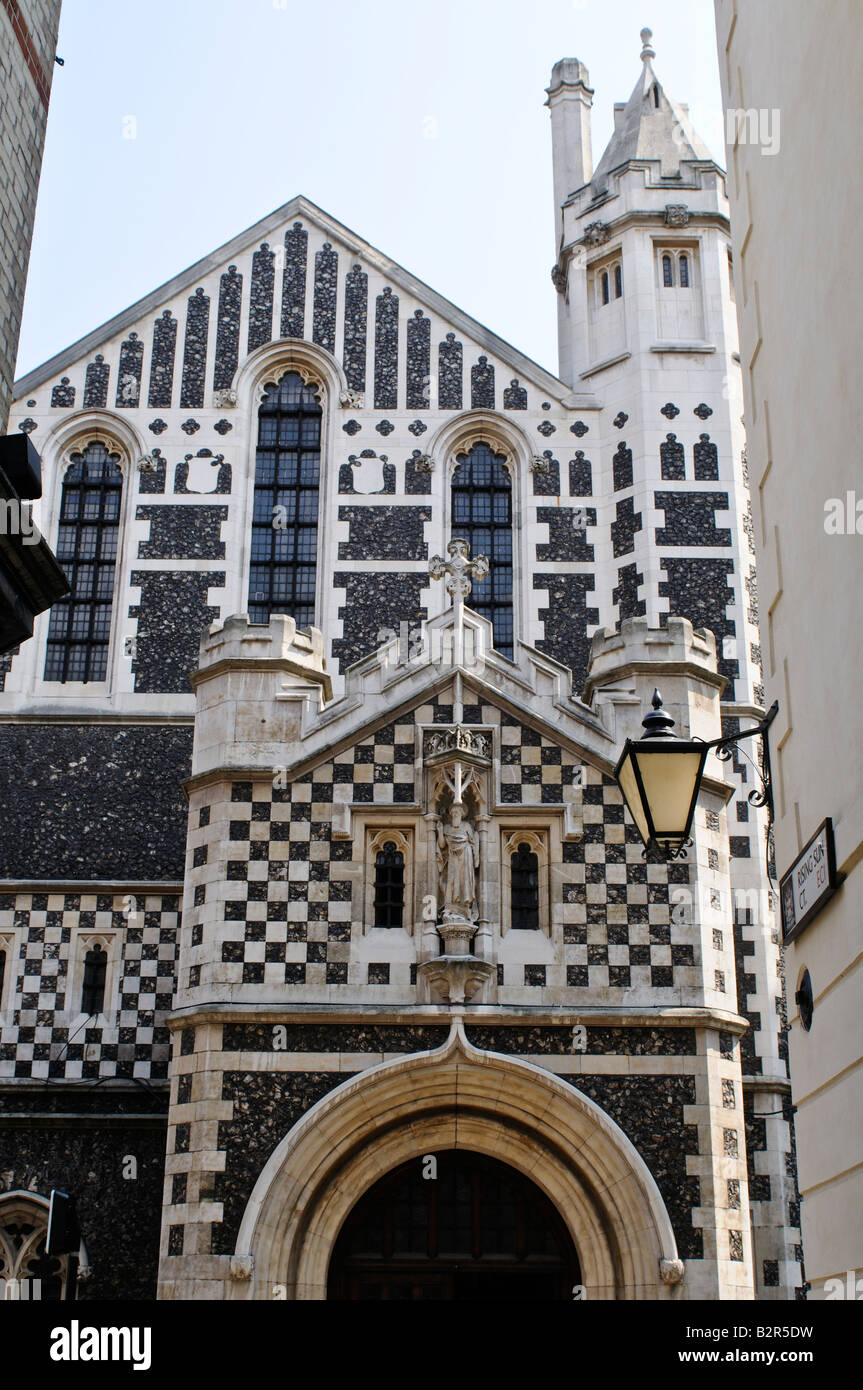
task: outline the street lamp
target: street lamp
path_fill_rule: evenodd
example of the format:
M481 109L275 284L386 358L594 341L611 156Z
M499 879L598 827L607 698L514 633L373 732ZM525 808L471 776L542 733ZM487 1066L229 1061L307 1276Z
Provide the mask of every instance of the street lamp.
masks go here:
M646 731L640 740L627 740L614 774L646 849L667 860L681 857L691 842L689 836L708 751L716 749L718 758L726 760L732 756L732 744L759 733L763 738L763 771L758 770L763 786L749 793L750 804L767 807L769 824L772 820L769 754L766 733L778 711L777 701L762 721L754 728L709 741L678 739L673 732L674 720L664 709L659 691L655 689L652 701L652 711L641 721Z

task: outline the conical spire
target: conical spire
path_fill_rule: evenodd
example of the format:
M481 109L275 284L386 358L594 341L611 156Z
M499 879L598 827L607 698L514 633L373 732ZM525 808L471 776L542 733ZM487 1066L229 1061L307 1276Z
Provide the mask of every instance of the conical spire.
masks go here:
M690 123L687 108L676 103L667 96L653 69L654 49L652 45L652 31L646 28L641 31L642 48L641 55L643 67L631 96L624 108L615 108L615 131L596 169L592 181L594 185L604 186L610 172L631 160L660 160L662 175L677 174L681 160L712 160L711 154Z

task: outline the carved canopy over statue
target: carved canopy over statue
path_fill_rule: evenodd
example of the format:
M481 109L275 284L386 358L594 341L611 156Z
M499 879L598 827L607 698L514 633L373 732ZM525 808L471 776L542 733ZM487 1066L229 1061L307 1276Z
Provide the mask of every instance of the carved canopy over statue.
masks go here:
M464 807L455 803L450 810L448 823L439 822L437 830L438 847L437 860L443 899L444 918L453 917L472 922L477 919L476 872L479 862L476 832L464 816Z

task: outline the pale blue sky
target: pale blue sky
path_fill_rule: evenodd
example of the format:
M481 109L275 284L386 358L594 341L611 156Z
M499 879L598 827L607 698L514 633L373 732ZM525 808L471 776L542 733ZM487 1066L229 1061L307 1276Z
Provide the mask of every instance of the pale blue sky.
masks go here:
M689 103L694 124L721 163L724 155L712 0L411 0L81 0L64 0L59 49L66 66L56 69L17 373L29 371L300 192L523 351L556 372L556 296L550 280L554 243L549 116L542 103L553 62L566 55L586 62L594 89L593 148L596 162L611 133L613 104L628 98L640 72L640 28L653 28L656 72L674 99Z

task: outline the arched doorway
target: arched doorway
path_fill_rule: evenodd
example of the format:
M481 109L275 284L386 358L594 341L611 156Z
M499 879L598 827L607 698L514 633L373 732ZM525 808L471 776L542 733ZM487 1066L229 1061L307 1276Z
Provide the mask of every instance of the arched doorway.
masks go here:
M540 1189L562 1220L578 1254L585 1299L671 1299L684 1275L669 1214L649 1169L622 1130L595 1102L554 1075L530 1063L476 1048L467 1038L461 1018L455 1018L446 1044L434 1050L394 1058L352 1077L319 1100L286 1134L262 1168L243 1215L231 1264L231 1299L270 1299L278 1286L289 1300L325 1300L336 1246L360 1195L404 1164L455 1151L498 1160ZM160 1297L175 1297L172 1280L164 1279Z
M578 1258L570 1236L551 1202L526 1176L494 1158L455 1148L430 1158L410 1160L376 1182L351 1211L338 1238L330 1264L327 1298L337 1300L380 1301L571 1301L573 1286L580 1283Z

